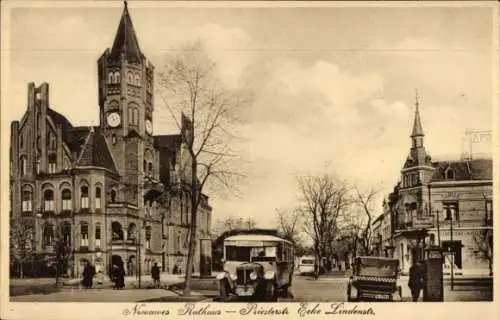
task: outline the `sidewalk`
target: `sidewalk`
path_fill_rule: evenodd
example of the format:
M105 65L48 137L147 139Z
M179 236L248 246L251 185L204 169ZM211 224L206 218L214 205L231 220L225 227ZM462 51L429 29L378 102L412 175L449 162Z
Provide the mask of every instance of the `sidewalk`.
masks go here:
M12 297L10 297L10 301L15 302L135 302L139 301L169 297L177 297L177 294L171 291L162 289L127 289L123 290L103 289L90 289L68 288L63 288L60 292L43 295L27 295Z

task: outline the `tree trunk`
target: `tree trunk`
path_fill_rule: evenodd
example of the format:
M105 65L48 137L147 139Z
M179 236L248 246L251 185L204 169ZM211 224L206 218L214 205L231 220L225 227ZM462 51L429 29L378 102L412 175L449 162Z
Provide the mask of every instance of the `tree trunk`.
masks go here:
M193 272L194 258L196 243L197 213L197 199L199 195L198 193L197 172L197 164L196 159L192 158L191 173L191 217L190 232L188 250L188 255L186 267L185 284L184 293L183 291L184 296L189 296L191 293L191 281Z

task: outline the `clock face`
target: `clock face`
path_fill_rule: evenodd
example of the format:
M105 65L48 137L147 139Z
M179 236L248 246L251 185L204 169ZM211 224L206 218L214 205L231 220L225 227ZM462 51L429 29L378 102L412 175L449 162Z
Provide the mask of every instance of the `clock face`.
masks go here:
M111 113L107 116L108 124L110 127L116 127L120 125L120 117L119 113L115 112Z
M150 120L146 120L145 123L146 132L149 134L153 133L152 132L152 122Z

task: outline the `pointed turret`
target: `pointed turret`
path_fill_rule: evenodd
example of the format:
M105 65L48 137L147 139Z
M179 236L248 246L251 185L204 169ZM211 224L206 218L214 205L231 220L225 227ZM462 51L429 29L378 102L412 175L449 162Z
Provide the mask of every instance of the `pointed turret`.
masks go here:
M127 1L124 1L124 8L118 28L110 55L113 59L119 57L123 52L127 60L141 61L142 54L140 49L133 25L129 14L127 5Z
M424 135L420 118L419 108L419 104L418 91L416 94L415 108L415 112L413 128L411 136L412 138L417 137L423 137Z

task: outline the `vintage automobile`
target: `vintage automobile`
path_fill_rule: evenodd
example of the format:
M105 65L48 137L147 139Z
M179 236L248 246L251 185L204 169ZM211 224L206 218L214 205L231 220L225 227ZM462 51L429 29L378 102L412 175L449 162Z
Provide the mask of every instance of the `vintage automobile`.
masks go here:
M304 256L300 258L298 267L300 275L305 275L310 274L308 275L314 274L315 270L315 257L311 256Z
M402 288L398 285L399 269L399 260L395 259L382 257L367 256L365 257L356 257L353 266L353 270L347 286L347 301L377 300L396 301L402 301Z
M289 241L274 235L260 234L241 234L239 235L234 235L224 239L223 256L224 262L223 271L216 276L221 300L229 300L229 298L255 298L266 301L276 301L279 296L287 296L292 282L294 263L294 259L293 244Z

